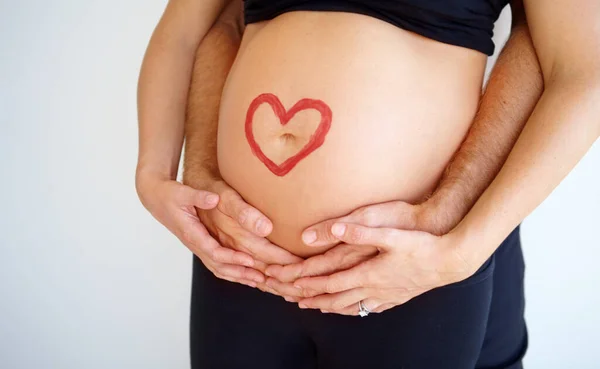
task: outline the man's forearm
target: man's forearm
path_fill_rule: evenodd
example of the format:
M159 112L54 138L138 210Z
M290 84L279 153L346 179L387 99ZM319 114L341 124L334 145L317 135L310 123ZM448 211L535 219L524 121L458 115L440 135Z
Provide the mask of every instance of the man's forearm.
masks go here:
M243 25L241 21L242 14L241 1L233 0L225 10L202 41L197 49L188 101L185 127L184 184L196 187L206 178L219 178L216 148L219 105L224 84L240 45Z
M424 219L424 221L436 223L435 230L438 234L446 233L456 226L492 181L501 168L543 91L543 78L526 22L519 22L513 29L506 45L499 57L491 75L472 126L466 138L448 166L437 189L427 202L434 206L436 219Z
M465 140L447 168L438 187L429 202L445 213L437 228L439 233L446 233L460 221L491 182L500 169L543 90L543 79L526 23L520 22L513 31L492 72L473 124ZM220 98L224 83L241 41L241 25L242 10L240 4L231 4L203 40L197 51L187 111L184 169L184 183L194 186L209 177L219 177L216 156L216 138Z
M545 90L500 172L478 200L469 213L447 239L456 236L461 248L456 251L473 265L478 265L490 256L507 234L544 200L584 155L600 135L600 47L597 41L600 37L600 30L597 26L600 4L599 0L555 0L542 7L536 0L525 0L525 7L533 40L544 76Z
M571 81L564 81L547 86L542 97L500 172L458 227L453 232L463 239L470 241L464 243L465 255L469 255L474 265L478 265L492 253L506 235L545 199L584 155L600 134L600 78L595 82L589 82L574 77Z

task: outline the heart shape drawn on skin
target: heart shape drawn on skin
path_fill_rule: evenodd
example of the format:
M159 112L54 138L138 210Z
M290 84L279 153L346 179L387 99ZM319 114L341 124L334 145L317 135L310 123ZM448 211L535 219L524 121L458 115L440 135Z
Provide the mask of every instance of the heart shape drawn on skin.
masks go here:
M293 107L286 111L278 97L270 93L263 93L255 98L251 103L247 112L245 124L245 134L253 154L273 173L278 176L284 176L296 166L299 161L303 159L322 145L330 128L332 119L332 112L328 105L321 100L304 98L298 101ZM266 156L254 138L253 129L253 121L254 113L262 103L268 103L271 107L276 115L279 119L282 126L286 125L298 112L309 109L314 109L321 113L321 120L318 127L310 137L307 144L297 153L290 157L280 164L276 164Z

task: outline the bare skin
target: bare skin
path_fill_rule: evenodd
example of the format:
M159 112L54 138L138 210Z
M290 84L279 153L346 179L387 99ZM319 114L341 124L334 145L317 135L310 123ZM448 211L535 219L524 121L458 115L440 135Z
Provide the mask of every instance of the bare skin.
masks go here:
M381 209L370 207L353 212L346 220L367 225L383 224L384 219L394 219L393 225L399 228L421 230L440 235L446 233L456 225L497 173L539 97L543 86L541 74L522 8L517 5L513 9L513 27L511 36L497 63L483 96L477 116L465 141L447 169L435 193L426 202L416 205L399 202L387 204ZM199 211L202 221L223 245L240 250L239 244L251 245L257 237L265 235L255 228L257 220L262 219L265 225L271 222L257 210L249 207L220 179L216 163L214 141L220 92L229 68L239 47L241 34L241 12L230 9L223 13L201 44L197 54L188 109L189 118L186 125L187 139L184 182L197 189L208 189L206 181L215 183L226 188L227 200L222 195L222 204L234 203L240 211L229 211L230 223L216 223L225 218L215 211ZM268 278L270 291L285 296L286 300L297 301L300 292L290 283L303 276L324 275L358 264L376 254L376 249L342 244L321 255L285 267L273 266L267 270L276 278ZM338 242L329 231L333 220L310 228L318 233L317 245ZM235 221L241 211L250 212L246 226L248 231L241 234ZM258 259L262 256L255 247L253 250L244 249ZM390 209L397 215L389 218ZM225 227L237 227L235 232ZM263 289L269 289L263 284L258 285ZM201 162L194 158L205 158ZM234 237L223 236L234 233ZM193 96L205 96L197 99Z
M227 79L221 99L218 124L217 155L219 170L224 180L250 204L265 214L274 225L267 239L299 256L306 257L324 253L328 247L308 247L300 238L304 229L318 222L344 215L362 206L394 200L417 202L434 190L445 168L467 133L477 110L487 57L480 52L434 41L372 17L346 12L289 12L270 20L246 26L238 54ZM333 120L325 142L320 148L306 157L285 176L274 175L250 150L244 127L248 104L263 91L272 91L288 107L302 97L318 97L333 111ZM301 112L282 128L268 106L262 105L253 117L253 133L265 155L279 163L298 152L308 141L319 121L316 110Z
M245 203L242 199L220 176L216 159L216 139L219 104L225 80L239 48L243 31L242 3L233 1L226 7L199 46L196 54L188 101L185 128L186 135L183 183L193 188L204 189L217 193L221 199L218 206L210 211L198 211L199 220L208 228L211 234L222 245L232 249L241 251L249 255L262 255L252 261L254 270L264 272L268 263L293 263L303 260L274 245L264 238L271 230L272 226L268 220L259 228L255 219L259 217L266 219L259 211ZM265 283L264 275L256 273L241 283L273 292ZM246 221L241 221L242 217L246 217Z
M347 216L326 221L309 228L305 233L308 239L317 236L310 244L323 245L338 243L339 239L330 232L334 223L342 221L373 227L386 227L423 231L440 236L449 232L457 225L494 178L508 155L543 91L543 79L521 4L512 3L513 23L510 37L499 57L484 92L477 115L467 137L448 166L438 187L431 197L419 204L413 205L402 202L391 202L358 209ZM283 267L273 266L266 271L275 278L267 280L268 284L281 289L290 286L280 282L290 283L301 277L332 274L335 270L346 269L370 258L377 253L375 249L342 244L321 255L311 258L303 262Z
M377 245L381 251L379 255L348 270L323 277L302 278L294 282L296 286L309 290L318 296L300 301L300 307L328 310L332 308L345 314L357 314L357 301L362 301L366 307L381 311L400 304L433 288L461 280L461 274L469 275L493 253L504 238L532 211L546 198L584 155L600 135L600 47L597 42L600 30L595 26L600 9L600 0L556 1L542 8L533 0L524 1L534 46L540 61L545 89L500 171L461 222L446 235L438 236L427 233L387 227L376 228L340 222L333 225L331 231L340 241L358 245Z
M467 171L465 177L450 167L446 177L468 187L473 173L494 173L503 168L463 220L459 210L421 204L415 211L394 212L381 207L366 214L389 214L415 219L442 219L431 223L460 224L444 236L412 231L402 231L396 228L368 228L349 223L332 227L329 232L358 250L363 243L379 245L385 252L358 265L346 273L335 273L328 277L306 278L294 281L306 293L321 295L316 299L303 301L304 306L355 315L356 299L363 299L370 309L380 311L403 302L428 289L468 275L490 255L504 237L554 188L597 138L600 130L597 107L600 80L597 62L600 58L593 24L579 28L573 23L586 24L598 13L598 1L580 0L575 4L562 0L543 8L526 2L535 47L540 58L546 90L502 168L503 157L463 155L465 167L481 169ZM264 276L251 267L260 256L256 246L244 238L248 235L220 230L245 246L249 252L234 251L236 245L218 245L190 210L194 207L211 208L209 194L174 182L182 139L183 113L194 52L224 5L220 2L197 3L190 0L172 1L151 42L140 79L140 157L136 181L142 203L164 224L176 234L219 277L234 281L264 280ZM540 88L536 65L513 85L502 86L496 101L488 101L488 113L505 109L505 100L498 97L519 96L525 117L529 106L535 105ZM241 220L242 228L232 223L227 229L248 229L263 237L269 230L269 222L255 208L238 212L232 211L229 219ZM472 130L456 157L461 157L460 151L477 152L478 144L468 149L491 121L480 123L481 117L474 124L481 124L481 130ZM522 125L514 124L518 127L498 137L496 132L488 136L505 143L513 141ZM436 270L446 270L451 278L424 272L418 266L436 266L435 262L441 263ZM389 272L400 269L410 271L414 285L406 284L407 279ZM223 205L230 209L249 208L232 195L234 206ZM210 177L200 180L197 189L208 189ZM436 201L436 205L457 203L457 197L451 196L452 201ZM562 42L561 34L569 34L570 44ZM255 231L261 219L266 228ZM574 9L590 10L575 16ZM475 189L487 187L484 179ZM168 126L163 123L174 119L176 123ZM474 200L465 199L469 209ZM421 245L418 253L412 246ZM195 20L199 13L205 18ZM489 97L491 84L486 93Z

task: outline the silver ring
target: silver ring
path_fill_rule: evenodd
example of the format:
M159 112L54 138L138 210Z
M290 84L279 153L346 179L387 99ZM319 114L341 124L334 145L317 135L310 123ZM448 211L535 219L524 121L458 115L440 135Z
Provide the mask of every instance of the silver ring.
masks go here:
M368 316L371 311L363 305L363 300L362 300L358 302L359 310L359 316L364 317Z

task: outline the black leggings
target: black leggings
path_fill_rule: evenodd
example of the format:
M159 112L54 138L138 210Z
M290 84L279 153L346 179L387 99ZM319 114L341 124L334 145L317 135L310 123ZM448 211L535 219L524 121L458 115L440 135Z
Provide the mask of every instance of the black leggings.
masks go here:
M190 335L192 369L244 369L248 368L277 369L392 369L451 369L492 368L513 369L522 368L521 361L527 347L527 333L524 318L524 296L523 285L524 267L518 227L509 236L490 259L471 277L461 282L432 290L386 312L365 317L324 314L317 310L303 310L279 297L242 285L218 279L194 256Z

